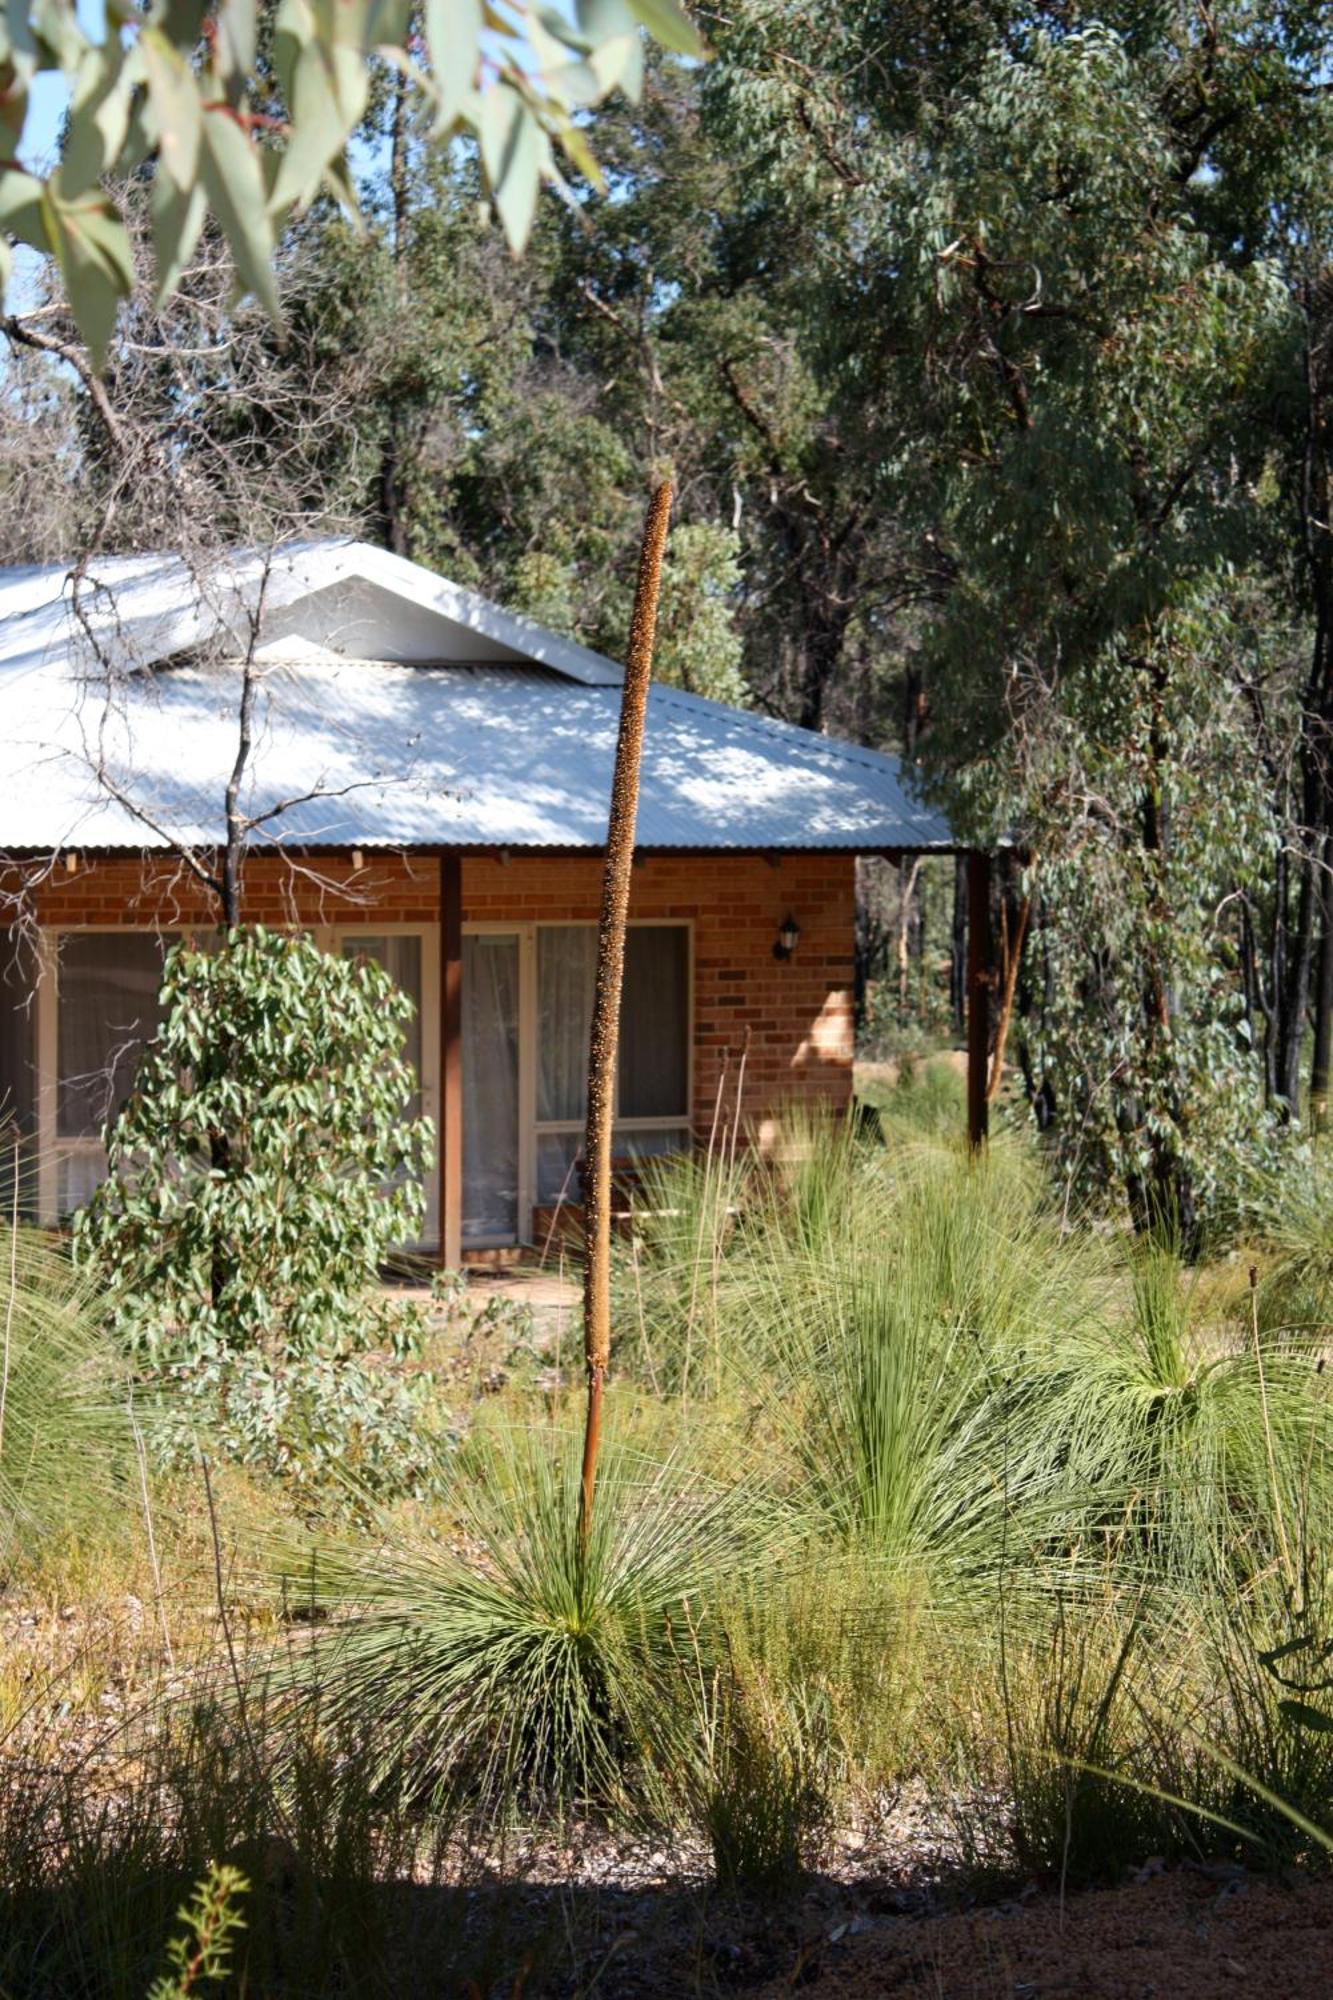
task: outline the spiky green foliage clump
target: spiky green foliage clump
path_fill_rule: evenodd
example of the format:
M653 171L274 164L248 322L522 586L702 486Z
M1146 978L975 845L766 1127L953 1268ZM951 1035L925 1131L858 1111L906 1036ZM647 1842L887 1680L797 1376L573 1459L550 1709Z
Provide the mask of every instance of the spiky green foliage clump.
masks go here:
M385 1770L397 1770L438 1801L446 1799L489 1823L514 1810L651 1806L661 1784L659 1723L691 1648L692 1621L752 1556L745 1505L664 1463L612 1445L603 1458L590 1534L584 1544L578 1535L579 1453L577 1438L499 1430L479 1436L465 1453L453 1497L462 1512L466 1556L430 1537L396 1538L375 1553L325 1551L310 1584L317 1604L356 1616L313 1644L296 1668L296 1683L332 1720L358 1718L382 1747Z
M30 1230L0 1226L0 1563L8 1564L40 1535L86 1522L114 1505L114 1490L131 1451L131 1426L127 1409L129 1377L100 1325L97 1301L86 1278L75 1272L65 1256Z

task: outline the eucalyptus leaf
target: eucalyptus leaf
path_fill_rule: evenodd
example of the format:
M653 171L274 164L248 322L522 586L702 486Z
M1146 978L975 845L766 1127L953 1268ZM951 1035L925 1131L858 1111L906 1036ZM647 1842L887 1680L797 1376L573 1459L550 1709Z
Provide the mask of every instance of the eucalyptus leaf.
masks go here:
M436 132L445 132L453 126L477 80L482 24L481 0L425 0L423 21L438 101Z
M497 209L512 248L517 252L525 246L535 209L541 171L541 130L523 96L510 85L500 81L483 94L480 129L481 155Z
M207 203L203 185L197 182L183 192L167 174L159 174L154 179L151 208L153 241L156 269L155 304L160 308L173 293L198 242L207 213Z
M250 139L227 109L209 109L204 116L201 173L208 200L225 233L243 284L257 296L276 322L281 318L272 263L274 242L260 160Z
M674 52L698 58L704 53L702 40L679 0L628 0L634 16L664 48Z
M164 37L151 29L144 32L141 43L153 135L160 150L160 164L180 192L190 189L196 179L202 135L203 113L197 82L187 58Z

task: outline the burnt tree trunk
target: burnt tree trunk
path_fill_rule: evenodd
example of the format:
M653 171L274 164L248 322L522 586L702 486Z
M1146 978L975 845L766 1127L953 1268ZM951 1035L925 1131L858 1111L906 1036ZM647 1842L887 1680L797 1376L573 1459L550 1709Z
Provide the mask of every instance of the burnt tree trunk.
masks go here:
M1330 1064L1333 1053L1333 833L1324 841L1319 888L1320 929L1315 974L1314 1013L1314 1037L1310 1084L1310 1111L1315 1130L1324 1130L1327 1124Z

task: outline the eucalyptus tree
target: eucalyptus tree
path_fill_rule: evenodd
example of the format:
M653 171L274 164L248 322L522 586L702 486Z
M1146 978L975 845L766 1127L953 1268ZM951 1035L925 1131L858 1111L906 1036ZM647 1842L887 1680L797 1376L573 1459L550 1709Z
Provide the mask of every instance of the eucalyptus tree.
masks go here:
M817 240L823 367L851 385L881 458L884 502L933 554L923 649L932 722L925 746L961 817L981 838L1006 833L1033 853L1041 899L1024 1047L1032 1084L1076 1163L1122 1183L1140 1222L1167 1209L1190 1229L1231 1139L1257 1127L1264 1079L1247 1042L1239 912L1276 922L1273 953L1309 956L1311 884L1320 856L1319 777L1287 796L1284 742L1306 768L1323 733L1318 675L1292 700L1293 631L1312 592L1309 355L1299 290L1328 249L1313 218L1329 155L1331 23L1314 4L1260 12L1248 4L1022 8L1005 4L857 5L826 15L768 0L707 19L721 57L707 83L717 127L793 242ZM1272 1090L1290 1099L1303 1008L1299 962L1269 1035ZM1285 853L1302 883L1275 916L1272 882ZM1274 695L1266 760L1259 754L1255 686ZM1290 253L1303 229L1305 277Z
M433 141L445 144L460 128L476 132L497 209L516 248L527 239L541 182L564 183L556 148L582 175L600 177L578 114L618 86L636 92L642 68L641 26L684 53L701 54L699 39L677 0L581 0L571 16L513 1L489 8L477 0L366 0L340 7L288 0L266 9L255 0L154 0L144 11L109 5L99 31L87 27L72 0L10 0L0 13L1 120L8 155L0 172L0 279L7 279L14 238L55 260L94 368L101 365L120 303L134 288L130 235L106 179L152 166L154 254L159 301L170 297L210 215L225 234L242 284L279 317L273 255L284 220L326 190L354 205L346 148L367 109L373 64L388 63L430 106ZM44 177L21 164L31 87L42 73L61 75L71 93L59 161Z

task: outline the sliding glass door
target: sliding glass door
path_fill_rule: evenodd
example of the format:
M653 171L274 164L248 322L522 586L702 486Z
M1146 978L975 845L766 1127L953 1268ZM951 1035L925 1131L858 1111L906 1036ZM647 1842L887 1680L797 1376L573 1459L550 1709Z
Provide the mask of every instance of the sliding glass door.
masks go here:
M338 933L342 956L367 959L379 964L413 1004L413 1015L405 1025L404 1055L413 1072L414 1087L405 1109L405 1117L414 1120L426 1114L436 1124L438 1144L438 1106L433 1088L428 1088L435 1066L426 1060L427 1051L438 1037L433 1010L427 997L427 964L421 931L404 930L380 933L349 929ZM436 1244L439 1236L439 1176L434 1166L425 1175L426 1212L423 1227L422 1247Z
M526 1218L521 1219L520 1082L520 939L518 933L481 932L464 935L462 949L462 1144L463 1148L462 1239L466 1247L512 1244L526 1231Z
M580 1201L579 1167L586 1109L586 1077L595 974L596 932L593 925L567 923L467 932L463 947L463 1242L472 1248L533 1240L533 1211ZM686 924L632 924L627 943L614 1133L614 1158L625 1167L646 1156L686 1150L690 1143L690 932Z

